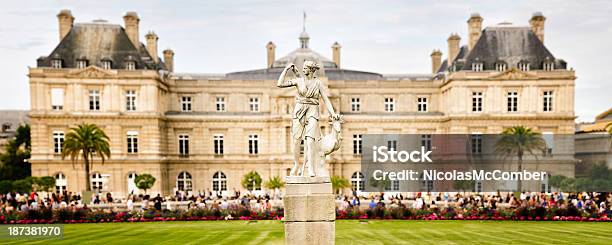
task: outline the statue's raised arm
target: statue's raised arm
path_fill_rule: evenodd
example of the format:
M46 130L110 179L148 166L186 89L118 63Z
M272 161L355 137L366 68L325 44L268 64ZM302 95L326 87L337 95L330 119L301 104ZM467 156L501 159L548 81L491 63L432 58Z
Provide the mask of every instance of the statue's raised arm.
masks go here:
M300 75L295 66L293 63L289 63L283 70L279 77L278 81L277 82L277 87L282 88L287 87L294 86L297 84L292 80L286 81L286 76L288 71L292 71L295 75L296 77L300 77Z

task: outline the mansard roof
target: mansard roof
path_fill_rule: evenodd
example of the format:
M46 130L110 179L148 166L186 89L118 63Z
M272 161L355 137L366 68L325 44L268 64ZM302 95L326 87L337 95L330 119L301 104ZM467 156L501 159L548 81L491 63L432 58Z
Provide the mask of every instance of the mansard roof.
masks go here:
M517 67L518 62L525 62L529 63L530 69L542 69L545 61L555 62L555 69L566 69L566 64L563 60L555 59L554 55L548 50L542 42L529 27L503 26L486 27L482 32L481 36L473 48L467 55L460 69L465 70L470 70L473 62L482 62L484 70L494 70L497 62L505 62L509 68Z
M122 69L126 61L136 61L136 69L164 69L164 65L160 58L156 64L149 54L144 45L140 42L139 47L135 47L126 34L124 28L119 25L106 23L105 21L97 21L92 23L78 23L73 26L70 31L60 42L57 47L53 50L49 56L39 58L37 61L39 67L47 67L51 66L51 60L56 59L62 60L62 68L75 68L78 60L87 60L89 65L93 65L102 67L102 61L105 60L111 61L111 69Z

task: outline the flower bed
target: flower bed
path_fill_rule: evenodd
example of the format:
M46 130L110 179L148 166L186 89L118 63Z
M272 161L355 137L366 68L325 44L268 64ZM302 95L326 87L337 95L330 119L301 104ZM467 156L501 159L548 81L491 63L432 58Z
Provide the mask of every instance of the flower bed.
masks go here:
M116 222L150 222L159 221L244 220L283 220L283 209L278 209L267 211L256 211L240 206L233 206L225 210L221 209L198 208L186 210L166 210L158 211L152 210L128 212L113 212L106 210L74 209L61 209L53 210L47 209L31 210L24 212L18 211L7 213L0 213L0 224L29 224L52 223L93 223ZM601 214L584 212L575 208L554 208L546 209L541 207L497 210L484 208L463 209L457 208L418 210L407 208L387 208L377 207L372 209L362 210L355 208L347 210L336 210L336 219L358 219L363 220L367 219L384 220L503 220L526 221L570 221L593 222L612 222L612 214Z
M499 210L483 208L459 209L461 208L427 209L418 210L407 208L388 208L376 207L376 208L365 210L359 210L355 208L347 210L341 210L336 212L336 219L374 219L417 220L504 220L527 221L583 221L612 222L612 214L601 214L584 212L575 208L553 208L547 209L542 207L520 208L515 210L509 209L503 209Z

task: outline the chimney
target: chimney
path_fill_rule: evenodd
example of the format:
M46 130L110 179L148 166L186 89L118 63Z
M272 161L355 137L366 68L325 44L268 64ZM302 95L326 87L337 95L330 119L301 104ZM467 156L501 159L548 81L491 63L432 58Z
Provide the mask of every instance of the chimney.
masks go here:
M72 15L70 10L66 9L62 10L61 10L57 16L59 24L59 33L60 41L69 33L72 28L74 22L74 18Z
M451 34L447 40L448 44L448 55L447 66L450 67L452 66L452 63L458 54L459 52L460 42L461 38L458 34L454 33L455 34Z
M482 28L482 24L483 18L477 13L473 13L467 22L468 24L468 28L469 42L468 44L469 50L473 50L472 49L480 37L481 36Z
M442 52L440 50L436 49L434 49L431 54L432 68L432 73L435 74L439 69L441 65Z
M270 68L272 67L275 60L275 48L276 48L275 44L271 41L269 41L266 46L267 54L267 67Z
M333 42L335 43L331 46L333 55L333 62L336 64L337 68L340 68L340 53L341 45L337 42Z
M138 48L140 47L139 36L139 20L140 20L136 12L128 11L123 18L124 20L124 25L125 31L128 37L135 47Z
M164 58L164 62L166 67L168 71L173 72L174 70L174 64L173 60L174 56L174 52L170 49L167 49L163 51Z
M147 33L146 38L147 45L146 48L148 52L152 58L155 63L158 63L159 61L157 49L157 45L158 37L154 32L151 31Z
M532 31L543 43L544 41L544 27L546 18L545 18L541 12L535 12L529 22Z

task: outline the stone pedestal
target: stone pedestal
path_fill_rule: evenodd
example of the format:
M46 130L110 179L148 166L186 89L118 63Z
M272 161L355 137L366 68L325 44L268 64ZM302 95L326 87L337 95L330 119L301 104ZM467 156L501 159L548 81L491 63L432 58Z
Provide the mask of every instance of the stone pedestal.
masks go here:
M308 177L290 176L286 178L286 189L284 198L285 236L285 243L289 245L298 244L334 244L335 238L335 203L331 183L329 177Z

